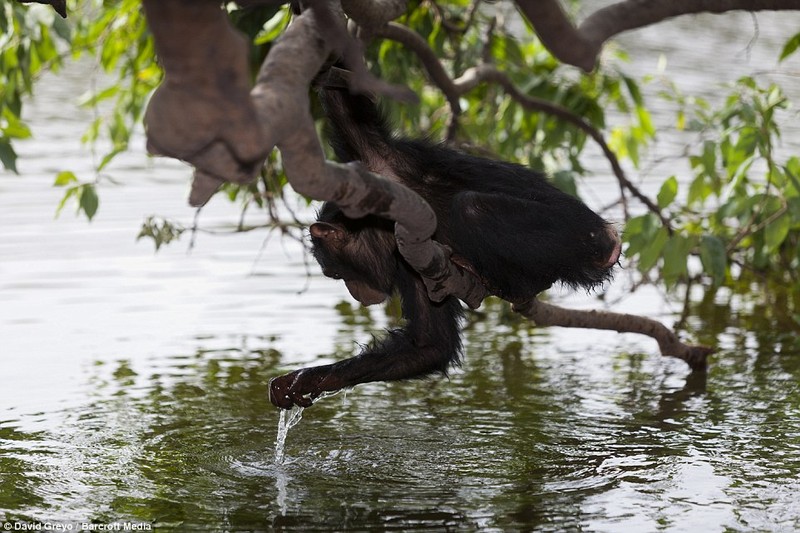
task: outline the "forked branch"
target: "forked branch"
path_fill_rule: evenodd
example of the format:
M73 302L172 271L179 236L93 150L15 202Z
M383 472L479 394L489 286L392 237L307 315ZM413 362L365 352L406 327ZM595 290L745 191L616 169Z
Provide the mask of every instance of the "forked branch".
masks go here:
M743 10L752 12L766 10L799 10L798 0L624 0L598 10L589 16L576 28L564 12L559 0L516 0L516 4L529 21L545 46L561 61L578 67L588 72L594 68L603 45L608 39L622 32L651 25L677 16L707 12L717 14L738 10Z

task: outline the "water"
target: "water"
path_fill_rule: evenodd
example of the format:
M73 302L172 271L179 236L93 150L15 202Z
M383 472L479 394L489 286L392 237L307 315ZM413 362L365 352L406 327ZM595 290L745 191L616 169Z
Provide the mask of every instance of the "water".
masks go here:
M538 331L495 301L468 317L465 366L445 380L365 385L304 410L302 422L286 434L281 461L275 462L279 413L267 402L268 379L305 365L326 363L345 357L395 319L383 311L355 308L342 285L322 278L296 241L260 232L235 235L200 233L191 252L186 239L155 254L151 243L135 240L139 224L147 215L160 214L191 224L195 212L185 206L189 171L179 163L144 158L143 142L108 171L124 185L101 187L101 210L92 224L72 217L69 206L57 221L52 215L62 192L49 187L57 170L69 169L88 180L92 161L77 141L91 117L71 105L91 75L83 65L40 84L38 97L26 109L36 139L19 145L21 177L0 176L0 523L144 523L159 530L385 530L788 531L800 529L800 309L800 296L779 291L695 293L687 327L697 341L719 346L707 375L690 375L683 362L657 357L655 342L641 336L553 328ZM721 23L719 32L680 29L681 40L713 43L716 62L702 63L701 45L673 47L701 65L674 74L685 87L709 88L733 74L766 68L768 51L754 48L751 61L738 55L750 39L742 24ZM626 297L628 277L624 271L611 287L605 304L591 296L555 292L556 302L577 307L603 307L676 321L680 307L647 288ZM237 209L215 199L199 219L206 230L225 231L238 222ZM634 55L643 58L676 39L648 32ZM602 160L586 197L602 197L612 181ZM777 27L795 31L800 25L783 14ZM679 147L678 140L662 136L659 151ZM798 136L784 133L784 150L798 147ZM631 68L647 72L648 62L639 59ZM727 27L728 49L717 43ZM796 61L781 76L797 75ZM762 19L762 38L772 25Z
M302 418L303 407L294 406L289 410L280 410L275 449L275 463L279 465L283 464L285 459L285 443L289 430L298 424Z

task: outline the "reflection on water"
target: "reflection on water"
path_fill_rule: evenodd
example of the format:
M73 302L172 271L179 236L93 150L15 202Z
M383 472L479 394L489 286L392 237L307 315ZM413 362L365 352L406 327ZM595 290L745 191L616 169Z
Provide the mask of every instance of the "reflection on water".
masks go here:
M578 356L559 357L548 334L531 335L526 323L504 324L507 331L494 334L495 350L472 350L486 341L485 324L500 328L507 309L494 302L468 332L468 366L445 381L366 385L350 391L345 405L336 397L315 404L286 438L286 462L275 464L276 413L266 400L268 380L280 371L278 361L244 349L216 350L163 358L144 376L124 361L94 366L81 408L41 415L52 427L41 432L19 430L17 421L3 421L0 501L5 519L137 520L180 529L295 528L401 528L587 529L597 531L674 529L686 531L714 529L793 530L800 525L800 386L800 343L767 345L764 335L758 348L722 351L708 375L689 375L682 366L646 355L613 357L604 349L588 349ZM729 308L730 324L746 319Z
M66 213L52 220L60 192L49 187L56 171L69 168L88 180L91 167L77 140L89 120L64 102L68 87L80 94L87 72L77 68L55 83L44 83L28 110L36 140L19 145L21 177L3 175L0 184L0 364L0 521L143 521L165 530L530 530L651 531L800 530L800 296L775 290L760 294L745 289L696 296L687 325L700 341L720 346L708 374L689 375L683 362L658 358L654 341L637 337L563 329L537 330L495 301L468 317L465 366L446 380L366 385L313 405L286 438L282 465L275 462L278 414L267 400L268 379L288 370L345 357L396 317L352 306L343 286L308 271L298 243L253 233L233 236L201 234L191 253L180 243L153 255L150 243L134 241L140 221L154 212L190 223L195 213L184 206L188 171L176 162L144 159L142 146L109 170L124 185L103 187L99 216L91 225ZM677 315L654 294L643 289L615 305L620 309L675 321ZM223 229L238 220L235 209L215 200L200 218L207 228ZM710 66L688 78L701 86L720 72ZM579 295L564 297L574 306L598 306L601 302ZM625 290L624 282L612 287L609 302ZM785 133L787 147L798 141Z

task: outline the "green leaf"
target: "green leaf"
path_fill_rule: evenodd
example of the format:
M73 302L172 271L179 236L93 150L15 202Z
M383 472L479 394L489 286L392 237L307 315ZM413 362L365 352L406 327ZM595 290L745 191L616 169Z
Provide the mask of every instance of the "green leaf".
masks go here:
M77 195L78 191L78 187L72 187L67 190L56 208L55 217L58 217L69 199L72 197Z
M662 253L669 237L667 230L662 227L658 229L653 238L648 241L639 255L639 260L638 267L641 272L646 272L651 269L655 265Z
M670 286L674 286L677 282L686 277L688 272L687 265L687 261L691 247L691 240L679 234L673 234L669 239L664 246L663 253L664 264L662 269L662 273L665 283Z
M155 217L149 216L142 225L140 232L137 237L137 241L145 237L153 239L156 249L159 250L162 245L167 244L178 239L185 230L183 227L177 226L166 220L161 219L161 226Z
M669 206L673 202L677 195L678 189L678 182L675 176L673 175L664 182L657 196L657 201L659 208L663 209Z
M563 170L553 173L551 180L553 184L562 191L573 196L578 197L578 192L576 183L574 173L568 170Z
M16 165L17 155L10 143L4 139L0 139L0 161L6 169L18 174L18 172Z
M23 122L8 108L5 108L2 113L5 124L2 127L3 136L7 138L26 139L31 137L31 132L27 125Z
M68 184L77 182L78 180L77 176L73 172L69 171L63 171L58 173L55 180L54 185L59 187L68 185Z
M706 235L702 238L700 246L700 256L705 272L710 275L713 279L715 286L719 286L723 281L726 273L727 265L727 257L725 245L722 240L715 236Z
M786 42L782 50L779 58L779 62L782 61L795 52L800 46L800 33L797 33L791 38Z
M99 205L99 199L96 192L95 186L92 184L84 184L78 187L80 188L79 196L79 210L82 210L87 216L91 220L97 212Z
M773 252L779 248L786 238L791 227L791 218L788 213L784 213L775 220L768 224L764 230L765 236L765 244L770 252Z

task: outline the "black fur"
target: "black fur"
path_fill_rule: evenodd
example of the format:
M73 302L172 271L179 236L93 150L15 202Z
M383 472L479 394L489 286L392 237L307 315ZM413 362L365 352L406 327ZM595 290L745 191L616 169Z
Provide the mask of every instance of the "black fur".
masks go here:
M609 279L620 250L617 232L579 200L555 188L539 174L518 165L475 157L423 140L395 138L376 105L368 97L352 95L344 89L322 89L320 97L331 126L332 145L340 162L361 161L369 170L404 184L425 198L437 214L438 225L434 238L454 250L454 260L477 274L493 294L512 302L523 303L558 281L573 286L594 287ZM397 291L401 298L405 326L366 348L360 355L332 365L304 369L273 380L270 395L274 404L288 409L293 404L308 405L319 393L372 381L387 381L425 376L435 372L445 373L450 366L459 362L461 353L460 322L463 313L460 302L452 296L437 304L429 300L422 280L406 263L397 250L391 221L372 216L356 220L345 217L335 204L328 202L320 210L317 223L311 226L314 255L327 276L344 280L352 295L364 305L376 304Z

